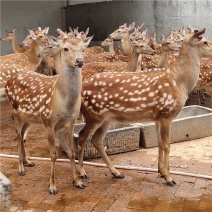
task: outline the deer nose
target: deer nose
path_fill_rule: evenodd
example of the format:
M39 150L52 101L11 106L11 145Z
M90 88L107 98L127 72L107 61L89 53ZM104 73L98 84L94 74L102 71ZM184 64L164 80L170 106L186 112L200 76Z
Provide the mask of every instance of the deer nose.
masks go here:
M79 68L81 68L83 65L84 61L85 60L81 58L77 58L76 61Z

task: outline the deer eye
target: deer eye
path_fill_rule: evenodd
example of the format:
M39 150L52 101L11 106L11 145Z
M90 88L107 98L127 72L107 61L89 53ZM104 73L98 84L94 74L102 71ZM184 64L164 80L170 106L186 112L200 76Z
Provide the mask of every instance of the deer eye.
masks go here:
M168 46L170 43L171 42L167 42Z
M208 45L208 42L206 41L203 43L206 45Z
M64 52L65 50L66 52L70 50L68 48L64 48Z

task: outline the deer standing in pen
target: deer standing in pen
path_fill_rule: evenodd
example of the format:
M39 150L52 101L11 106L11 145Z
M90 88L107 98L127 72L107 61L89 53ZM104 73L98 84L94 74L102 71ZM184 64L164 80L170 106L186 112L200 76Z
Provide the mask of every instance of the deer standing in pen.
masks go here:
M114 40L119 40L121 41L120 48L122 54L126 56L130 56L132 52L132 49L130 39L129 32L134 28L135 24L135 22L133 22L128 26L128 28L126 24L119 26L119 29L116 30L108 36L110 38Z
M181 45L176 38L177 37L173 37L165 38L163 35L161 38L161 55L155 54L157 55L151 56L148 57L150 58L146 60L141 62L141 69L144 70L154 68L158 68L156 67L163 68L167 68L174 60L175 62L175 56L173 56L173 53L178 52L180 51Z
M114 44L113 39L109 38L106 38L105 40L101 42L101 45L107 47L108 47L108 51L113 54L115 53L114 48Z
M6 55L2 57L4 60L2 60L3 63L7 63L11 61L14 63L22 65L22 66L30 69L33 70L35 69L36 72L47 75L52 75L52 74L54 70L54 62L52 58L48 56L47 56L43 58L39 58L38 60L34 59L39 55L36 51L33 50L36 48L35 45L30 47L32 41L34 39L36 39L37 45L41 46L45 45L45 41L43 44L42 40L46 41L44 35L48 33L48 27L43 30L42 31L40 27L39 26L37 31L37 29L29 30L30 33L22 43L22 47L18 44L15 35L16 30L12 29L14 30L11 32L7 32L7 34L0 40L11 40L12 38L12 47L14 52L17 53L24 53L26 54L22 54L22 58L20 58L20 55L14 54L12 54ZM25 59L31 63L30 67L29 64L25 62ZM28 51L29 49L31 47L31 51ZM7 59L6 62L5 61L5 57ZM33 39L32 38L32 33L33 35Z
M207 59L209 60L202 60L200 66L201 64L200 70L200 74L199 79L194 89L199 91L203 89L205 89L209 94L212 98L212 59ZM199 93L199 104L201 104L201 100L204 99L204 93Z
M40 46L46 45L47 41L47 40L45 36L41 36L41 35L37 36L32 29L31 31L30 29L30 34L33 40L30 47L27 51L20 53L16 53L3 56L0 57L0 69L1 67L0 76L0 96L1 100L3 98L4 100L5 92L5 85L8 79L10 78L17 73L21 71L35 71L36 67L41 63L42 58L40 54Z
M132 22L127 28L127 24L122 25L116 30L108 36L108 39L113 40L120 40L121 42L121 46L116 49L115 54L106 52L104 52L100 54L95 55L95 57L85 57L85 61L86 63L93 62L121 62L119 61L128 62L129 60L129 58L127 58L131 55L132 51L132 48L129 33L134 27L135 26L135 22Z
M16 32L17 32L16 28L13 28L12 31L4 30L6 31L6 35L0 38L0 41L10 41L12 46L12 48L14 52L15 53L19 53L24 52L29 49L26 47L24 47L20 45L19 44L16 37Z
M25 152L23 139L26 131L31 124L43 124L46 128L49 145L52 164L51 166L50 185L49 190L51 194L56 194L57 192L55 180L55 163L57 158L56 154L55 141L56 135L59 130L62 131L65 137L65 144L67 148L67 153L71 163L73 182L78 188L84 188L84 186L80 179L78 179L76 172L76 167L74 159L73 138L73 127L80 110L82 82L82 77L81 68L83 64L83 59L82 52L88 45L91 39L91 38L85 42L78 37L70 38L64 37L63 41L55 39L50 41L51 45L47 53L50 54L54 54L55 48L58 53L55 56L56 67L59 75L55 76L47 76L32 72L21 72L15 75L13 78L9 79L6 85L6 93L10 103L13 108L13 113L17 134L18 132L19 172L20 175L25 175L24 166L34 166L34 164L27 160ZM58 29L58 34L62 31Z
M41 34L37 35L36 34L33 30L29 30L30 36L31 37L33 41L31 42L30 47L27 51L20 53L16 53L3 56L0 57L0 62L6 64L10 65L11 64L18 64L29 69L30 70L35 70L40 63L42 59L39 54L41 49L46 43L45 31L44 30L41 36Z
M130 60L128 63L120 62L108 62L90 63L84 64L83 69L82 67L83 75L83 81L87 79L96 73L107 72L133 72L140 71L140 64L138 60L138 59L141 54L155 54L155 51L145 42L141 40L135 40L133 41L132 42L133 46L133 50L131 56L130 55Z
M117 178L125 177L115 168L104 150L103 141L111 123L118 122L134 123L148 121L154 121L156 124L156 129L158 140L159 151L158 164L158 170L161 175L166 181L168 185L173 186L176 184L172 179L169 169L169 163L170 141L172 121L178 115L185 103L188 95L195 86L198 80L200 71L200 57L212 57L212 43L201 36L205 33L205 29L185 36L182 45L178 60L173 65L168 68L158 68L158 70L150 70L142 72L130 73L98 73L83 82L83 86L81 112L85 119L86 124L79 134L79 162L78 171L82 177L86 177L86 173L83 167L83 156L86 143L91 136L91 141L99 153L113 175Z

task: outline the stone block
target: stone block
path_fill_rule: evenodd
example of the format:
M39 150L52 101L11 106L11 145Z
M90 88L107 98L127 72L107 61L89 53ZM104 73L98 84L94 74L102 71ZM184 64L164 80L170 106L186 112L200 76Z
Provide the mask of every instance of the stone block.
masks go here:
M11 201L11 196L12 188L10 180L4 175L0 172L0 211L3 212L8 212L10 211Z

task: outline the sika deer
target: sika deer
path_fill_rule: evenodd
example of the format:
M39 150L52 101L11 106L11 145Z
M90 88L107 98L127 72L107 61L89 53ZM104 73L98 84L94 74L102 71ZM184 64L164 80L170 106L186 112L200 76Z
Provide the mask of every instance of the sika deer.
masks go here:
M47 42L45 35L46 34L40 35L36 35L34 31L33 30L29 30L30 35L33 41L31 43L30 48L26 51L22 53L16 53L3 56L0 57L0 62L6 64L10 65L11 64L18 64L30 70L35 70L40 63L42 59L40 56L40 48L46 44Z
M129 32L134 28L135 24L135 22L132 22L129 26L128 28L126 24L125 24L121 26L118 27L120 28L116 30L108 36L110 38L114 40L121 40L121 44L120 49L121 49L121 53L126 56L130 56L132 52L132 49L130 41Z
M208 60L201 61L200 74L199 79L196 86L195 87L196 90L205 89L210 95L212 98L212 59L208 59Z
M14 28L11 32L7 31L7 34L3 37L0 39L6 41L11 41L13 51L16 53L20 53L24 52L28 50L30 45L32 41L32 39L30 35L28 35L24 42L26 43L26 39L28 45L23 47L23 45L19 45L16 38L15 33L16 33L16 29ZM38 66L35 71L36 72L47 75L53 75L54 70L54 62L52 58L48 56L44 57L46 58L42 58L42 60L40 64ZM33 29L33 31L36 35L37 37L39 36L43 36L48 33L48 28L45 28L43 31L39 26L37 31L37 29Z
M14 52L15 53L19 53L24 52L29 49L26 47L24 47L20 45L19 44L16 37L16 32L17 32L16 28L12 28L14 29L11 31L4 30L6 31L6 35L1 38L0 39L2 41L10 41L12 46L12 48Z
M28 161L26 158L23 140L26 131L31 124L42 124L46 127L52 163L51 168L50 185L49 190L52 195L57 193L55 182L55 163L57 158L55 144L55 138L58 131L62 129L65 139L65 144L68 150L67 153L71 163L73 182L78 188L84 188L83 183L78 178L76 172L76 167L74 159L73 140L73 127L80 110L81 98L82 76L81 69L83 62L82 52L89 42L85 43L77 38L71 38L68 43L64 41L61 42L56 39L56 43L52 41L52 49L59 48L58 54L56 55L55 60L59 75L52 77L30 72L23 72L18 74L7 82L6 87L6 92L9 100L13 108L13 114L19 139L18 147L19 155L19 175L25 175L24 165L29 166L34 166L34 164Z
M82 67L83 73L83 81L87 79L96 73L107 72L133 72L140 71L140 67L139 58L140 54L154 54L155 52L151 47L144 42L139 40L140 41L133 41L133 51L129 62L128 63L120 62L112 62L90 63L84 64L83 69Z
M175 183L170 175L169 168L170 137L171 133L171 127L173 119L177 116L185 104L188 94L192 91L198 80L200 69L200 57L212 57L212 43L201 36L205 33L204 29L193 34L187 35L184 38L181 50L177 62L168 68L161 68L150 70L145 72L127 73L99 73L83 82L83 86L81 112L85 119L86 124L79 136L79 165L78 170L81 176L86 176L83 166L83 161L84 145L92 135L91 141L107 165L112 174L117 178L125 177L115 168L105 152L102 142L107 132L109 127L112 122L121 122L134 123L148 121L154 121L156 124L156 129L158 138L159 152L159 156L158 171L165 179L168 185L173 186Z
M102 41L101 45L107 47L108 47L109 52L113 54L115 53L114 49L114 45L113 40L112 38L107 38L103 41Z

